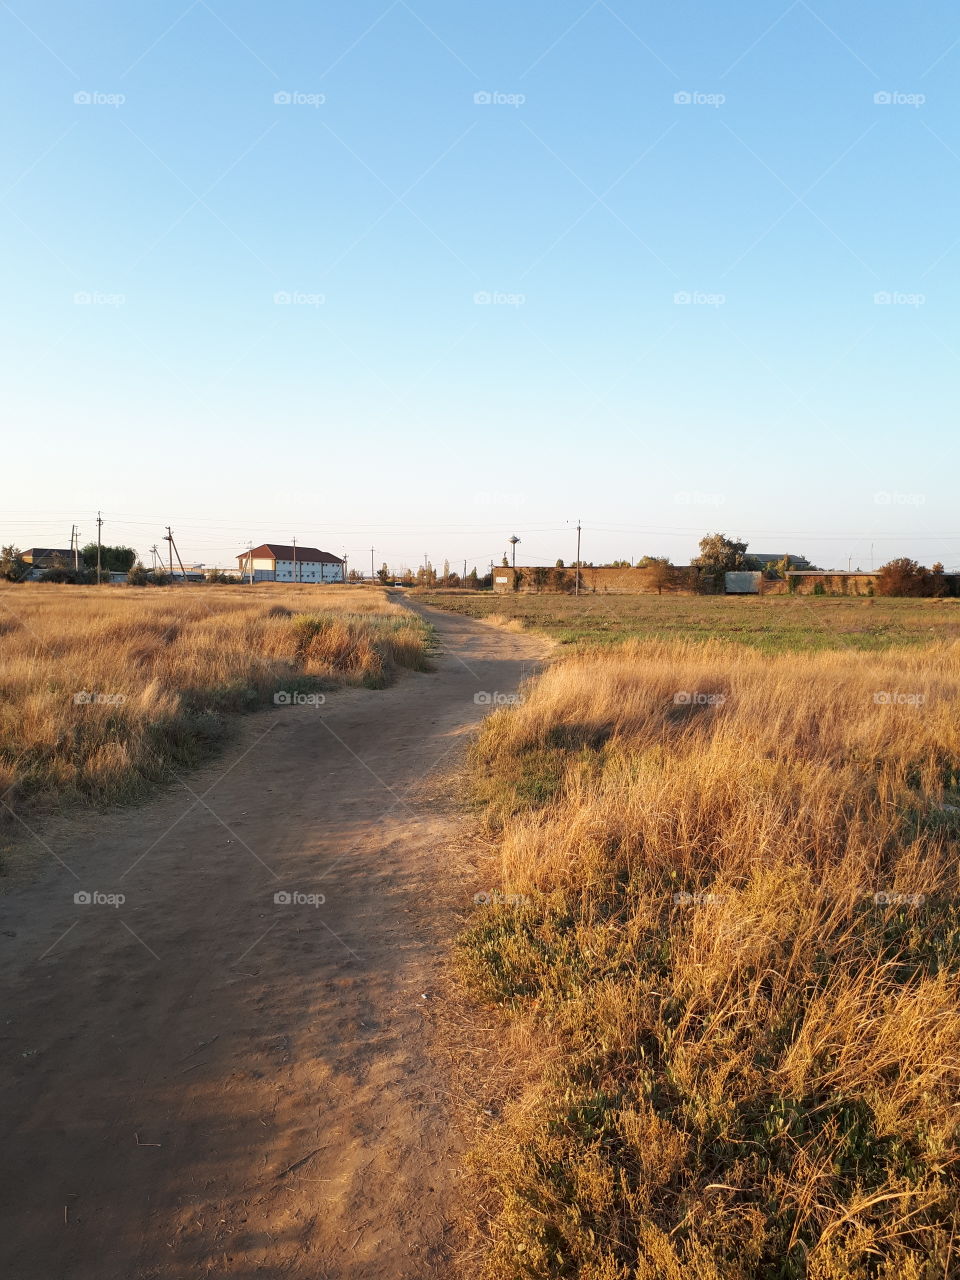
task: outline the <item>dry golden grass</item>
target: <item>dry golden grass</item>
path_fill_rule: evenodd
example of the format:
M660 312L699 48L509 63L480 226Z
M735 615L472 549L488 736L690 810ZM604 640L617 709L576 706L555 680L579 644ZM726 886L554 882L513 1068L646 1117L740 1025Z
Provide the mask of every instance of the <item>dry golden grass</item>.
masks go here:
M473 987L562 1046L563 1059L484 1141L478 1156L497 1206L489 1228L488 1277L577 1277L593 1280L849 1280L960 1275L958 1152L960 1093L960 922L957 847L960 828L960 644L869 654L764 655L741 646L640 642L556 665L529 688L523 705L491 715L475 750L489 822L502 830L502 889L526 904L483 906L460 943L460 963Z
M195 763L220 739L227 724L225 713L250 710L270 701L276 691L312 692L341 683L381 686L397 665L424 669L430 632L419 619L374 588L295 586L124 588L25 584L0 586L0 796L13 810L30 803L84 800L102 802L136 797L175 768ZM76 701L77 693L93 695L88 701Z

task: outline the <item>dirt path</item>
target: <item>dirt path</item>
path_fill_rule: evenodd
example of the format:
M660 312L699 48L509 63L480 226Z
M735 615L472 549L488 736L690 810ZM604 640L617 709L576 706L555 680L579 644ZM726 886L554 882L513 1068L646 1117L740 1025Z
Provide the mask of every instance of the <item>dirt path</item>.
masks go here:
M438 628L444 653L434 674L407 676L389 690L336 692L323 707L280 707L245 720L237 747L148 806L100 817L67 839L51 836L48 871L0 900L3 1096L0 1160L4 1207L0 1270L10 1280L176 1280L206 1276L293 1276L317 1280L448 1277L458 1139L447 1115L444 1073L430 1053L430 1005L446 944L476 888L449 872L459 821L452 807L423 796L423 782L451 769L471 727L488 710L473 695L509 691L544 651L541 641L424 609ZM74 903L76 891L126 895L123 905ZM274 902L277 892L326 895L324 905Z

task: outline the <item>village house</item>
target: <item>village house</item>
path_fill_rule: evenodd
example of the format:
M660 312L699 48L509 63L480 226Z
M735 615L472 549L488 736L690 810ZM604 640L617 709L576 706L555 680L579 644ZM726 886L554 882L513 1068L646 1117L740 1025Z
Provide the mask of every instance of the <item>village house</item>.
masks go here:
M239 572L244 580L258 582L294 582L315 583L344 581L344 559L314 547L282 544L264 544L238 555Z

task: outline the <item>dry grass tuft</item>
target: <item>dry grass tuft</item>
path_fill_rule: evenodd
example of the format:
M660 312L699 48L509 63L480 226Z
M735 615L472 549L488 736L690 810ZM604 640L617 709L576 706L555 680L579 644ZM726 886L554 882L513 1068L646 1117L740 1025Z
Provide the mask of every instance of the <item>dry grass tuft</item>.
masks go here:
M723 1280L936 1277L957 1274L960 969L960 644L877 654L764 655L744 647L652 642L577 658L554 667L530 687L523 705L490 716L475 750L488 822L502 833L502 890L519 901L482 907L460 942L460 966L475 990L564 1045L562 1065L545 1072L535 1093L485 1136L479 1154L494 1201L485 1274L490 1277Z
M430 628L377 589L298 587L194 587L145 590L24 584L0 587L0 789L6 813L32 803L101 802L136 798L174 769L194 765L218 743L226 730L228 713L248 711L268 703L279 689L305 693L344 683L383 687L398 666L426 670Z

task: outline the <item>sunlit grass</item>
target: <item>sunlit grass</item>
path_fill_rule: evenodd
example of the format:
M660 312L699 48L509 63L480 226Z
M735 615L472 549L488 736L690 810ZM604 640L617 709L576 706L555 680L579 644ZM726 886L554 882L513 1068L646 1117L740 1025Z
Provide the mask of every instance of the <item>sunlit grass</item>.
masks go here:
M399 666L425 670L430 631L419 619L374 588L281 586L245 587L91 588L39 584L0 586L0 796L16 810L31 803L104 802L138 797L171 770L194 764L222 739L232 713L252 710L270 702L276 691L318 691L343 682L381 688Z
M560 661L529 687L523 704L488 718L474 751L479 797L501 844L500 890L516 904L481 906L460 941L459 966L476 993L535 1029L553 1065L483 1138L476 1156L491 1199L486 1275L501 1280L589 1277L593 1280L850 1280L927 1280L956 1273L960 1072L960 793L960 644L865 653L769 654L730 644L646 642Z

